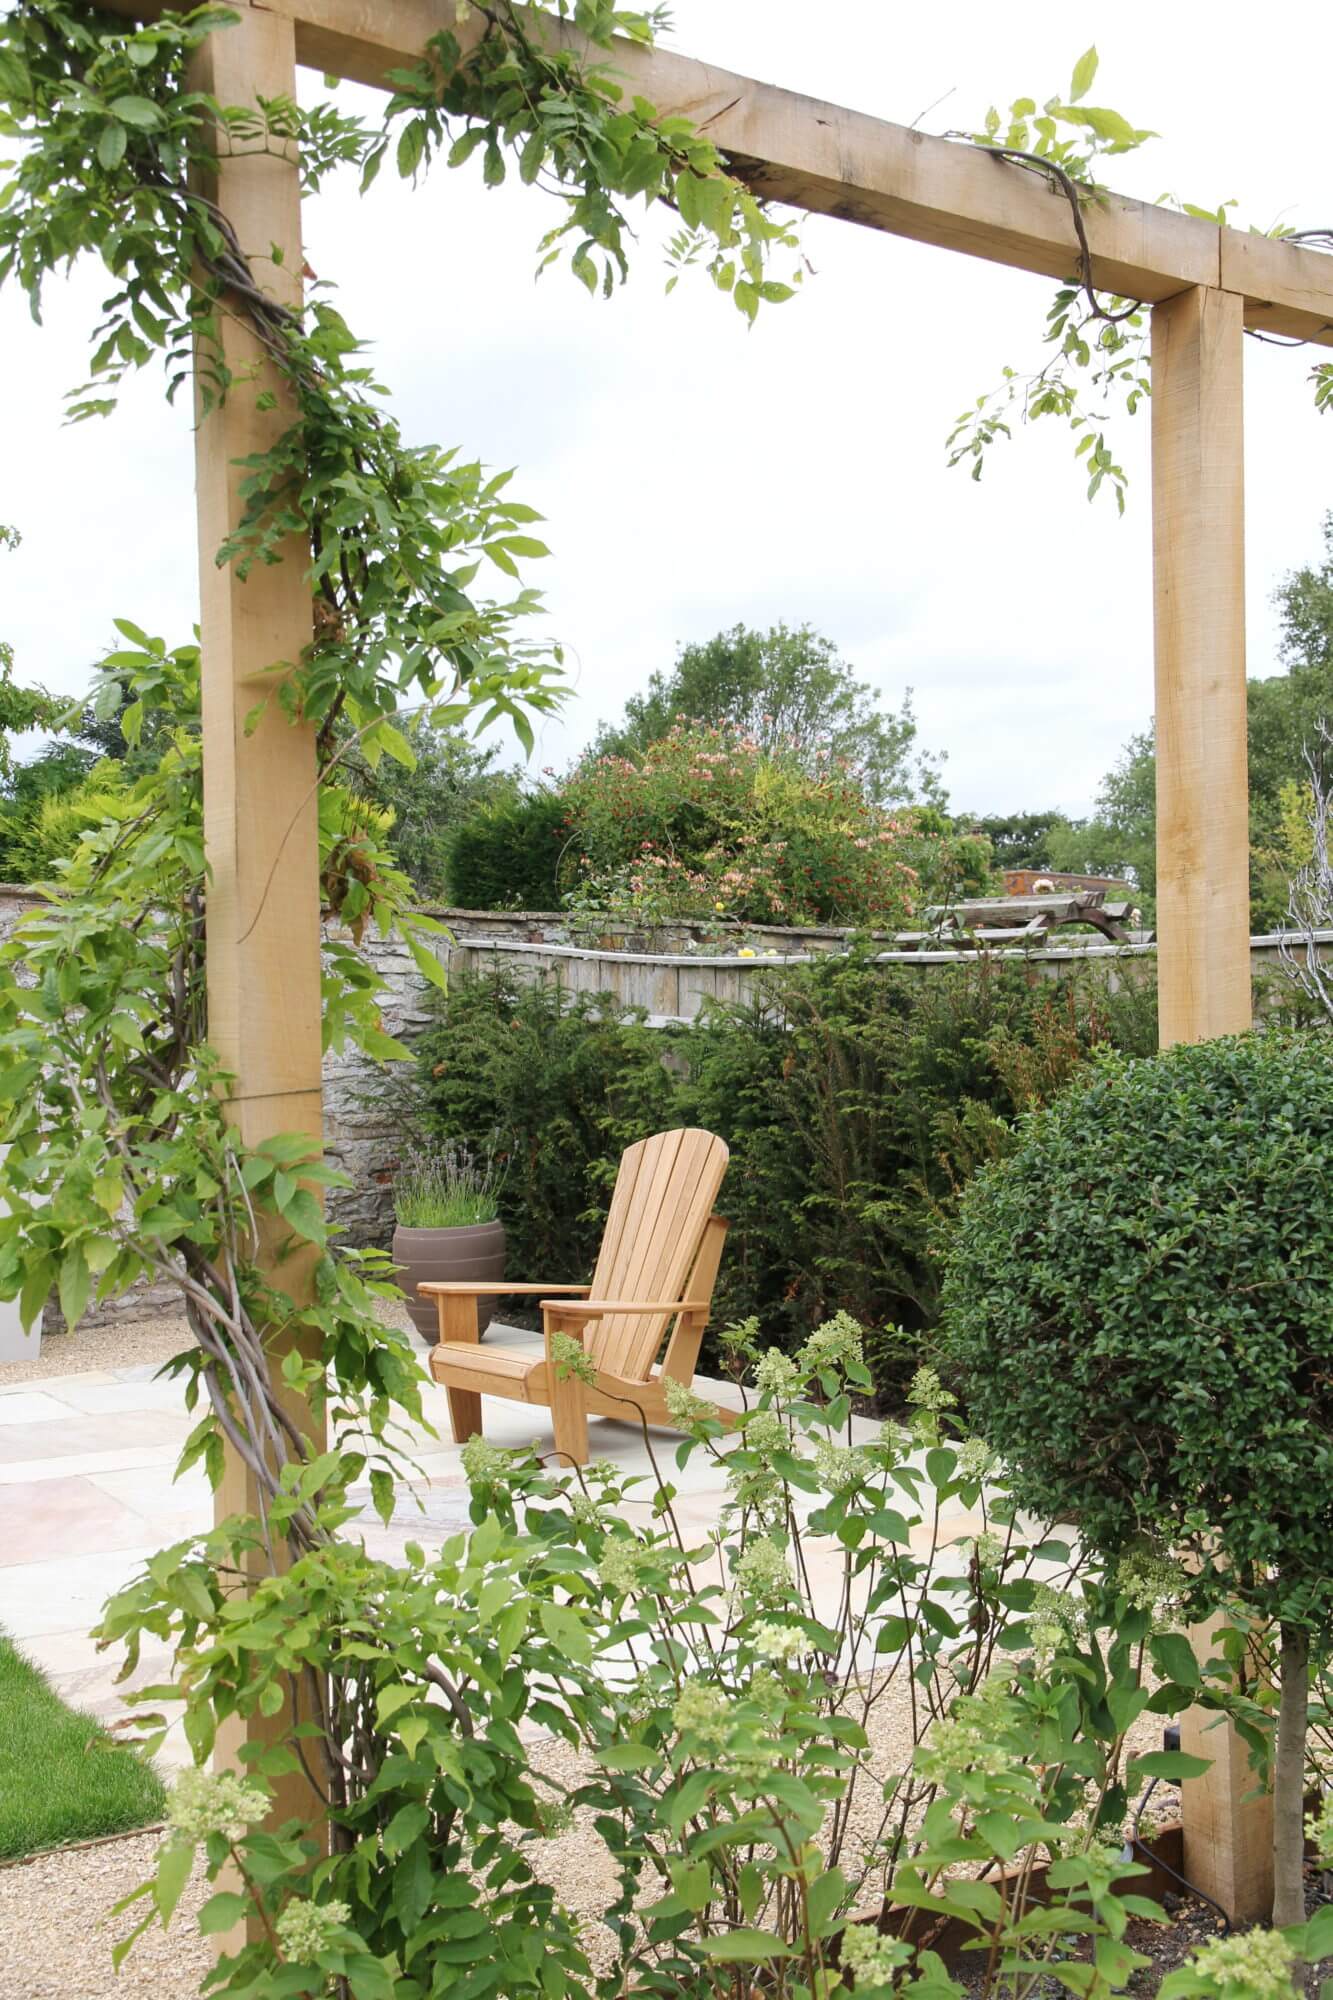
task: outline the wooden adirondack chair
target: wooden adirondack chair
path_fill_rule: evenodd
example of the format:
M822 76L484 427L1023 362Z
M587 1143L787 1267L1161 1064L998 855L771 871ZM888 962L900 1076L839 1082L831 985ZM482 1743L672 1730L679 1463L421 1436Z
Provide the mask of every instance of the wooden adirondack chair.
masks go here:
M430 1352L430 1371L447 1389L455 1441L481 1434L483 1393L551 1408L557 1452L576 1465L588 1460L588 1413L670 1425L662 1378L691 1384L728 1224L712 1212L729 1157L723 1140L703 1130L678 1128L628 1147L620 1163L592 1285L447 1282L421 1284L418 1294L436 1298L440 1343ZM541 1298L545 1352L539 1357L497 1344L479 1345L477 1299L502 1294ZM580 1342L597 1369L595 1384L556 1372L551 1340L559 1332ZM660 1371L654 1366L669 1324L674 1323ZM721 1420L731 1422L734 1413L719 1408Z

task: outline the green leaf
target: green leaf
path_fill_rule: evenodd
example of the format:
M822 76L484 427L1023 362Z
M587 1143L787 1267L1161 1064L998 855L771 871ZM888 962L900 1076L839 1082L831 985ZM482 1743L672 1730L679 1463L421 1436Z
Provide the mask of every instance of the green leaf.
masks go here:
M699 1948L709 1957L723 1961L763 1962L797 1955L797 1947L772 1933L755 1929L739 1928L718 1937L702 1940Z
M1157 1633L1149 1639L1150 1652L1155 1665L1162 1677L1187 1688L1198 1688L1202 1683L1197 1661L1192 1646L1182 1633Z
M1087 93L1097 73L1099 59L1095 45L1089 47L1079 59L1074 68L1069 95L1071 103L1076 103Z
M408 931L406 938L409 949L419 972L428 983L442 991L448 991L448 977L445 967L432 951Z
M415 752L406 737L391 723L384 721L379 724L375 732L380 746L390 757L410 771L415 770L418 760Z
M394 1480L389 1472L380 1467L371 1471L369 1478L373 1505L380 1520L387 1525L392 1519L395 1506L395 1491Z
M73 1245L67 1251L61 1264L58 1282L58 1293L62 1313L71 1332L79 1321L87 1305L91 1287L91 1272L81 1246Z
M382 1842L385 1853L391 1856L396 1856L406 1851L425 1829L430 1820L430 1813L425 1806L415 1803L410 1803L401 1807L395 1814L384 1831Z
M511 1603L498 1620L494 1637L495 1648L502 1666L506 1666L527 1629L529 1610L527 1602L520 1598Z
M543 1601L539 1613L541 1624L549 1639L572 1660L585 1665L592 1657L591 1641L582 1619L571 1607Z
M164 1928L169 1924L192 1871L195 1855L192 1843L170 1839L158 1851L157 1864L152 1893L154 1903Z
M322 1211L316 1197L307 1189L299 1187L287 1202L282 1211L284 1219L297 1235L308 1241L322 1245L327 1239L327 1230Z
M126 95L113 100L109 108L112 114L123 123L145 130L155 129L163 123L163 114L159 106L150 99L135 95Z
M119 165L125 154L128 136L124 125L119 123L108 123L99 136L96 152L99 164L109 172Z
M236 1892L220 1891L211 1896L202 1906L197 1919L200 1931L205 1935L215 1935L230 1929L244 1919L250 1908L250 1900L245 1896Z
M609 1770L630 1771L650 1768L661 1761L662 1752L647 1744L626 1742L607 1746L596 1753L598 1763Z
M1212 1760L1181 1751L1164 1751L1144 1754L1131 1760L1136 1773L1171 1781L1201 1777L1211 1768Z
M477 126L464 133L452 146L448 156L448 166L457 167L465 162L486 137L485 127Z
M416 1699L418 1691L413 1685L397 1683L380 1689L376 1699L376 1711L379 1722L384 1725L400 1710Z

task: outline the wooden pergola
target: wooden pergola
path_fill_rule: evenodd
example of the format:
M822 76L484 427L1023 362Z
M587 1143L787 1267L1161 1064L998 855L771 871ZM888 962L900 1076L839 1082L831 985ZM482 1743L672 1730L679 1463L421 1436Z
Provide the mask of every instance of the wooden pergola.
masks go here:
M1109 196L1085 211L1094 285L1151 304L1153 537L1158 816L1160 1034L1164 1044L1240 1031L1251 1025L1243 566L1242 341L1247 327L1333 346L1333 258L1138 202ZM251 735L243 727L274 662L296 660L313 637L306 550L298 536L281 565L256 565L244 581L213 557L239 513L237 460L268 448L293 421L288 389L235 318L223 322L232 370L256 369L276 399L267 411L235 395L196 429L203 663L205 827L210 868L207 976L211 1040L236 1080L233 1112L248 1142L299 1131L321 1146L320 915L313 730L290 724L275 702ZM1077 274L1076 241L1068 202L1039 178L969 148L628 40L617 44L609 65L664 114L685 115L719 147L740 179L778 202L1063 281ZM228 105L294 94L298 64L386 90L388 72L417 62L432 36L452 28L465 48L485 25L475 16L456 24L453 0L231 0L242 20L210 38L197 83ZM1246 1797L1254 1782L1239 1742L1214 1728L1196 1747L1214 1760L1211 1772L1186 1787L1187 1872L1238 1917L1266 1915L1272 1892L1266 1802ZM221 160L215 193L264 285L287 304L299 304L303 261L298 166L267 153ZM218 1500L223 1514L254 1505L243 1469L233 1460ZM101 0L140 20L165 10L156 0ZM542 14L541 31L577 45L581 37ZM284 1802L309 1815L309 1792Z

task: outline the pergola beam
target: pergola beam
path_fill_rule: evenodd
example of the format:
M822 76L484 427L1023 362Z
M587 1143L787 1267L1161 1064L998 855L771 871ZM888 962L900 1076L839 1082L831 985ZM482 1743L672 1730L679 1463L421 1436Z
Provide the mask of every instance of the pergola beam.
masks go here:
M537 14L533 26L603 64L665 115L685 115L726 153L735 172L757 191L779 202L1059 280L1077 275L1076 239L1066 199L1037 176L984 152L706 64L659 47L619 39L609 54L548 14ZM1107 194L1084 211L1095 283L1101 288L1155 304L1196 285L1233 291L1242 296L1247 326L1333 346L1333 256L1216 225L1149 203ZM389 72L416 64L433 35L452 28L464 44L477 40L486 23L474 12L459 30L451 0L263 0L257 8L293 24L298 63L376 88L392 89ZM102 0L114 11L143 19L163 11L163 0Z

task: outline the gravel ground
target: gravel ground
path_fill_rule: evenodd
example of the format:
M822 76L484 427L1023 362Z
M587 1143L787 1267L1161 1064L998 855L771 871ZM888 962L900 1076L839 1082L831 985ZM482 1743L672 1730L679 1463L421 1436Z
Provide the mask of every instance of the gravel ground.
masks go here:
M169 1933L154 1927L138 1941L117 1978L110 1962L111 1945L135 1922L137 1911L108 1918L110 1907L149 1876L159 1835L150 1833L52 1853L0 1870L0 1993L4 2000L134 2000L141 1995L158 2000L197 2000L200 1980L211 1961L208 1943L199 1937L192 1922L206 1889L198 1875L188 1886ZM568 1832L549 1842L533 1843L527 1852L535 1871L586 1924L583 1943L596 1973L607 1971L615 1949L611 1933L598 1921L618 1893L614 1866L586 1811L580 1811ZM901 1768L910 1749L910 1711L904 1698L887 1698L873 1714L870 1727L872 1763L881 1774ZM586 1767L583 1758L562 1740L546 1739L532 1746L532 1764L560 1790L577 1786ZM876 1786L860 1787L849 1826L849 1851L873 1839L883 1810ZM1165 1952L1169 1933L1151 1932ZM661 1892L645 1880L645 1901ZM1166 1792L1162 1804L1170 1811L1176 1795ZM1151 1731L1136 1748L1150 1747Z
M165 1362L193 1342L183 1315L171 1314L140 1320L129 1320L99 1325L82 1325L74 1331L44 1336L39 1357L28 1361L0 1363L0 1389L27 1381Z
M201 1981L212 1960L209 1944L197 1934L193 1919L206 1890L201 1876L188 1883L170 1931L155 1926L140 1939L117 1976L110 1961L113 1944L138 1920L142 1904L116 1918L107 1916L113 1905L149 1877L159 1836L148 1833L53 1853L0 1869L0 1993L8 2000L147 2000L197 2000Z
M128 1319L95 1325L83 1324L73 1332L44 1335L40 1356L30 1361L0 1363L0 1390L23 1382L88 1372L160 1364L194 1343L184 1314L169 1313L138 1320ZM414 1333L404 1305L380 1303L380 1316L385 1322ZM418 1339L418 1349L424 1361L428 1345Z

